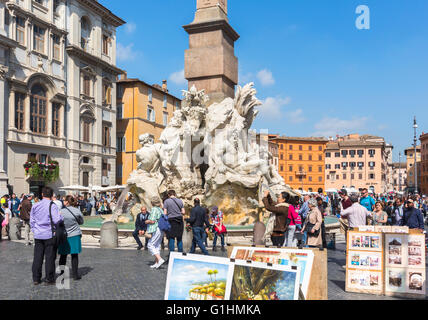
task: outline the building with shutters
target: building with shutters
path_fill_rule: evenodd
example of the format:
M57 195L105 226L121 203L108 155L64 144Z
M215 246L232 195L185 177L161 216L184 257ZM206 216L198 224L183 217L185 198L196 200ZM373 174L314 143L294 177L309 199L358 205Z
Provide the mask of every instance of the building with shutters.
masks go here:
M391 157L392 147L385 142L384 138L370 135L351 134L343 137L339 137L335 140L330 140L327 144L325 152L326 186L327 189L355 188L360 190L366 188L376 193L384 193L388 191L388 183L387 181L388 167Z
M39 194L43 186L48 185L56 191L65 185L115 185L115 143L116 113L116 77L124 72L116 67L116 28L126 23L95 0L0 0L0 92L5 98L0 101L0 111L4 118L0 126L0 193L4 193L6 184L9 192L24 193L32 192Z

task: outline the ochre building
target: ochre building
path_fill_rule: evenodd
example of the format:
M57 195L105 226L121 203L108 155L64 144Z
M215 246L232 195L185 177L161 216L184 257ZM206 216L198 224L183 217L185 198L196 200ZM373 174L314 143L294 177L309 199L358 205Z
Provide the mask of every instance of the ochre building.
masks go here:
M326 148L327 140L323 138L311 137L289 137L274 135L270 135L270 141L278 144L278 171L288 185L297 190L302 190L312 192L317 192L320 187L325 191L325 158L324 153Z
M421 163L420 168L421 166L420 175L420 188L421 194L426 195L428 195L428 134L422 134L420 138L421 144Z
M137 168L136 151L141 148L139 141L139 136L148 133L152 136L154 142L157 143L163 131L172 117L175 110L181 108L181 100L169 93L167 87L167 83L164 79L162 86L158 85L150 85L138 79L127 79L125 75L125 78L118 81L118 98L117 135L117 165L116 176L118 184L126 184L130 173Z

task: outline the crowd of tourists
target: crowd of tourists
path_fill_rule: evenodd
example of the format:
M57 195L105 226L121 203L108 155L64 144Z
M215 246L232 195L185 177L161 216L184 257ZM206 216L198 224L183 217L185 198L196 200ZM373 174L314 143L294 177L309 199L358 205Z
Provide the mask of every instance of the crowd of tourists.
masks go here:
M339 220L342 229L345 233L350 229L367 225L392 225L403 226L424 231L428 202L425 196L376 195L370 194L366 188L357 193L348 194L346 189L341 189L337 195L325 194L321 188L318 193L308 194L302 197L290 195L286 192L272 196L269 191L265 192L263 202L267 211L271 213L271 223L267 221L266 232L274 246L295 248L300 247L327 248L325 221L327 216L336 216ZM34 246L34 256L32 269L34 285L41 283L43 261L45 261L46 284L55 284L55 262L58 255L60 266L66 266L67 256L71 255L72 276L76 281L81 278L78 271L78 258L82 248L81 240L82 234L80 227L84 222L83 216L95 211L100 214L113 211L117 202L117 196L103 196L98 199L94 197L76 196L57 197L50 188L44 187L41 199L36 198L34 194L22 195L18 198L15 194L1 197L0 224L8 234L9 221L15 217L23 224L25 245L32 245L29 232L33 232ZM165 198L155 197L151 198L151 208L142 207L136 219L133 235L139 250L146 248L155 259L151 269L158 269L167 262L161 256L164 238L168 239L168 250L173 253L177 247L178 252L183 252L183 238L184 230L192 231L193 237L190 253L195 253L198 246L204 255L208 255L208 237L212 242L212 251L217 251L217 242L220 238L221 251L226 252L224 216L220 208L203 206L200 199L195 198L189 215L186 214L183 201L178 198L174 189L165 193ZM61 228L65 230L66 239L60 242L58 233ZM124 203L132 206L132 200L129 196ZM141 242L141 237L145 237L145 245Z

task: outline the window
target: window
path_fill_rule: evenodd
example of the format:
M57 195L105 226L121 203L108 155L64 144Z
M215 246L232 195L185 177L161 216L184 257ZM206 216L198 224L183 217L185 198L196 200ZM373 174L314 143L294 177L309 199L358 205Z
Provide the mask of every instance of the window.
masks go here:
M103 177L107 177L108 175L108 170L109 172L108 167L109 167L107 159L103 159L102 162L102 175Z
M283 144L280 144L280 149L283 150L284 148Z
M348 151L347 150L343 150L341 151L342 157L346 158L348 154Z
M370 180L374 180L375 178L375 174L369 174L369 178Z
M291 164L289 167L289 171L292 172L293 170L293 166Z
M355 168L356 166L356 162L350 162L349 164L351 168Z
M284 160L284 155L282 154L280 154L280 160Z
M340 156L340 152L336 152L335 155L336 158L339 158Z
M374 157L376 152L374 149L370 149L372 150L369 150L369 155L370 157Z
M24 45L25 45L25 19L20 17L16 17L16 40L19 44Z
M357 164L359 168L363 168L364 166L364 162L358 162L358 164Z
M150 88L148 88L148 101L151 102L152 102L152 89Z
M289 176L289 181L292 182L293 181L293 177L291 176Z
M147 120L153 122L155 122L155 112L153 108L149 107L148 106L147 113Z
M118 164L116 168L116 174L117 178L122 178L123 176L123 166L122 164Z
M340 169L341 167L341 165L339 164L335 164L335 169Z
M309 161L312 161L312 155L309 155L308 158Z
M103 35L103 44L102 46L103 50L103 54L108 55L109 55L109 47L110 39L107 35Z
M299 158L300 161L303 160L303 157L300 153Z
M351 174L351 179L354 180L355 179L355 175L353 174Z
M289 150L293 150L293 145L289 145Z
M91 121L88 119L84 119L82 123L82 137L83 142L90 142L90 137Z
M112 90L111 86L107 83L103 83L103 104L107 105L111 105L112 103Z
M284 168L281 164L280 169L280 171L283 172L284 170Z
M369 166L371 170L372 169L375 167L375 162L369 162Z
M364 154L364 150L358 150L357 153L360 158L362 158Z
M122 119L123 117L123 107L122 105L118 105L117 108L117 119Z
M83 78L83 94L87 96L90 96L90 91L91 81L90 76L86 75L84 75Z
M329 152L325 154L326 159L327 158L330 158L331 157L331 153Z
M320 182L322 182L323 178L322 180L322 177L319 177L318 180Z
M46 134L46 129L47 103L46 92L42 86L38 85L34 85L31 91L30 108L30 130L35 133Z
M323 171L323 167L321 166L319 166L318 171L321 173ZM330 166L329 164L330 168L328 169L331 169L331 164Z
M168 114L169 113L165 112L163 114L163 125L166 127L168 124Z
M15 128L19 130L24 130L24 126L25 98L25 94L15 93Z
M323 156L321 155L319 155L319 161L322 161L323 160Z
M103 130L102 143L104 147L110 147L111 145L111 137L110 132L111 128L108 126L103 126Z
M289 160L293 160L293 155L291 153L289 156Z
M57 9L59 9L60 1L58 0L54 0L54 12L57 13L58 13L59 10Z
M312 151L312 146L309 146L309 151Z
M180 109L179 101L175 101L175 107L177 110Z
M123 136L118 136L117 139L117 152L125 152L126 150L126 138Z
M35 2L43 6L45 6L45 0L34 0Z
M361 174L359 174L359 180L362 180L363 179L363 175Z
M326 164L326 170L332 169L331 168L331 164Z
M90 161L89 157L83 157L82 162L85 164L89 164L90 162Z
M348 167L348 162L342 162L342 168L345 169Z
M322 151L322 146L319 146L318 150L321 151Z
M86 17L82 17L81 22L81 45L82 49L87 50L88 48L88 43L90 39L91 29L90 23L88 18Z
M303 150L303 146L301 145L299 145L299 151L302 151Z
M163 107L166 108L167 108L167 96L168 95L164 94L163 99Z
M309 176L308 178L309 182L312 182L312 176Z
M349 153L352 158L354 158L356 154L356 151L354 150L350 150Z
M60 133L60 115L61 105L57 103L53 103L52 106L52 134L57 137L59 137Z
M34 50L40 53L44 53L45 51L45 35L46 29L40 27L36 25L34 25Z
M56 60L60 61L61 59L61 54L60 37L57 35L53 35L53 58Z
M312 166L309 166L308 169L309 172L312 172Z
M347 179L347 175L345 174L343 174L343 179L346 180Z

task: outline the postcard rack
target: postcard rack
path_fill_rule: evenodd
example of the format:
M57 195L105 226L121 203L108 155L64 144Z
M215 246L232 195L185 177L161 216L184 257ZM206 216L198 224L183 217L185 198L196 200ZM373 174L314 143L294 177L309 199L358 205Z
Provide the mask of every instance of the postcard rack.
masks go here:
M426 295L426 264L425 235L417 231L393 229L387 230L361 228L353 231L349 231L347 237L346 291L351 292L424 299Z

